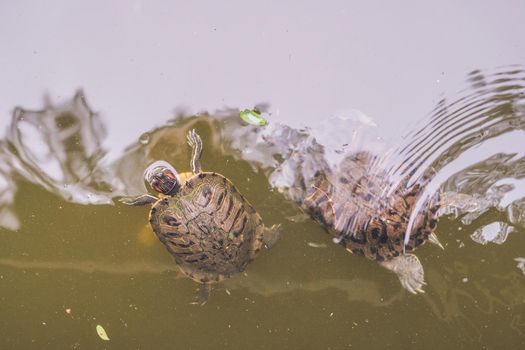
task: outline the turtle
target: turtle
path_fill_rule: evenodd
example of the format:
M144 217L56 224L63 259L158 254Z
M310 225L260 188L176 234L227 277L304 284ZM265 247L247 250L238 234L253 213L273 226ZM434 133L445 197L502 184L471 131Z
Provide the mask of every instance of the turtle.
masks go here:
M444 249L434 232L440 206L439 192L426 199L423 205L424 210L417 212L410 228L410 218L416 208L416 202L421 195L425 186L436 174L432 168L427 169L415 183L410 183L413 173L403 178L390 194L385 191L389 186L387 172L371 171L375 158L370 152L361 151L344 156L336 172L326 168L316 172L309 184L305 184L305 191L300 203L303 210L322 225L333 237L334 242L342 245L351 253L379 262L380 265L397 274L402 286L413 294L424 293L422 288L425 284L423 267L417 256L411 253L416 248L428 241Z
M202 305L208 299L212 284L219 282L237 273L242 272L255 257L263 246L272 247L280 236L280 225L275 225L270 228L266 228L261 217L246 199L226 177L214 172L205 172L201 170L202 140L194 129L187 133L187 140L192 149L191 166L192 173L178 174L174 167L164 160L157 160L145 169L144 178L158 194L159 198L146 193L132 198L120 199L125 204L134 206L153 205L148 218L155 234L173 257L180 270L187 276L200 284L199 292L196 303Z

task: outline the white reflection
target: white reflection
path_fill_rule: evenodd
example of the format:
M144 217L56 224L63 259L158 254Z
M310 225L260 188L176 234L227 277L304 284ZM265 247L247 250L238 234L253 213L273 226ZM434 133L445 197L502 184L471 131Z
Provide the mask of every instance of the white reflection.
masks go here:
M501 222L493 222L477 230L470 236L472 240L480 244L485 245L489 242L497 244L503 244L506 240L510 232L514 231L514 228L505 223Z
M514 259L518 264L517 263L517 268L521 270L524 276L525 276L525 258L521 257L518 257Z

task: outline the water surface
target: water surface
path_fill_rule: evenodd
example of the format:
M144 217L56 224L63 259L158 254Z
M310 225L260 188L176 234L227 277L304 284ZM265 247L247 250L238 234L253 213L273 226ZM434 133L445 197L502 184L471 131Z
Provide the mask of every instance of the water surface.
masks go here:
M43 111L16 110L1 155L7 160L2 179L7 185L3 203L1 277L4 342L8 348L47 347L96 348L141 348L179 346L184 348L231 347L379 348L414 347L514 347L524 342L524 313L525 277L514 259L524 257L523 191L509 183L519 184L525 174L520 143L504 158L501 153L483 153L484 159L473 159L454 174L446 168L472 148L480 148L490 139L506 140L523 131L523 74L509 69L500 72L511 78L504 84L512 87L495 112L485 137L469 140L475 128L460 132L452 147L442 147L430 152L439 175L447 180L438 185L451 193L468 196L464 202L460 196L440 220L437 232L446 250L427 245L416 251L426 270L426 295L411 296L401 288L395 276L366 259L350 255L333 241L318 224L307 218L279 185L282 167L287 167L289 145L297 142L294 154L302 154L302 158L315 157L314 148L302 144L315 141L313 129L296 130L277 123L261 129L243 125L233 109L214 115L189 116L179 115L163 127L148 130L115 161L105 159L103 118L93 113L83 92L62 104L49 106ZM216 286L208 303L202 307L191 305L197 284L182 276L146 224L148 208L131 208L118 203L119 196L145 192L141 171L154 159L168 159L181 171L189 170L190 149L185 143L185 133L195 127L205 142L203 167L228 176L261 214L267 225L282 223L284 234L276 246L261 253L245 272ZM494 106L495 86L502 86L494 76L487 75L487 90L466 94L478 102L481 113L447 113L481 121ZM361 121L345 120L363 127L348 139L366 140L374 129ZM390 164L399 164L406 149L401 142L399 151L388 153ZM106 345L95 334L96 324L103 325L111 339ZM443 104L449 111L459 105L471 105L461 96ZM504 225L508 231L497 239L487 231L503 232L493 224ZM328 145L323 158L338 154ZM351 147L360 148L370 144L356 141ZM289 168L301 177L303 168ZM417 134L425 133L431 123L427 123ZM466 206L478 197L477 207ZM490 191L500 190L490 202ZM240 147L247 138L253 142ZM500 189L502 178L508 186ZM266 150L266 157L256 155Z

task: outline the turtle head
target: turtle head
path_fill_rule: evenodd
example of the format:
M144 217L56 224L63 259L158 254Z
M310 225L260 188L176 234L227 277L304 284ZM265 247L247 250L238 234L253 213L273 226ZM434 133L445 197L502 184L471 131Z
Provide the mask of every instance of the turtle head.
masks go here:
M174 195L179 191L180 187L180 179L178 174L176 170L168 162L164 161L156 161L149 166L145 171L144 175L145 179L156 192L166 195Z

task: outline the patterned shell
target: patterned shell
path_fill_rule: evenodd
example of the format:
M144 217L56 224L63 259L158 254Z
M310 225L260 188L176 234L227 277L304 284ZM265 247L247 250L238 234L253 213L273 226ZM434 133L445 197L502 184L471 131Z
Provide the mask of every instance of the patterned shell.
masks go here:
M360 152L347 157L341 164L337 174L318 171L303 200L302 206L311 216L324 225L348 250L357 255L363 255L371 260L382 261L400 255L403 251L404 236L412 213L425 184L432 177L433 172L429 171L415 184L408 186L408 178L401 182L389 196L385 195L388 179L384 173L370 172L370 164L374 164L370 153ZM426 241L436 225L436 213L439 209L437 194L423 205L424 211L417 212L405 251L410 252Z
M264 226L260 217L253 208L237 190L231 182L219 174L203 172L193 176L185 182L180 191L174 197L166 197L155 203L151 210L150 217L150 222L154 231L160 240L174 257L176 262L183 272L191 278L200 283L210 283L219 281L245 269L247 265L256 255L262 246Z

